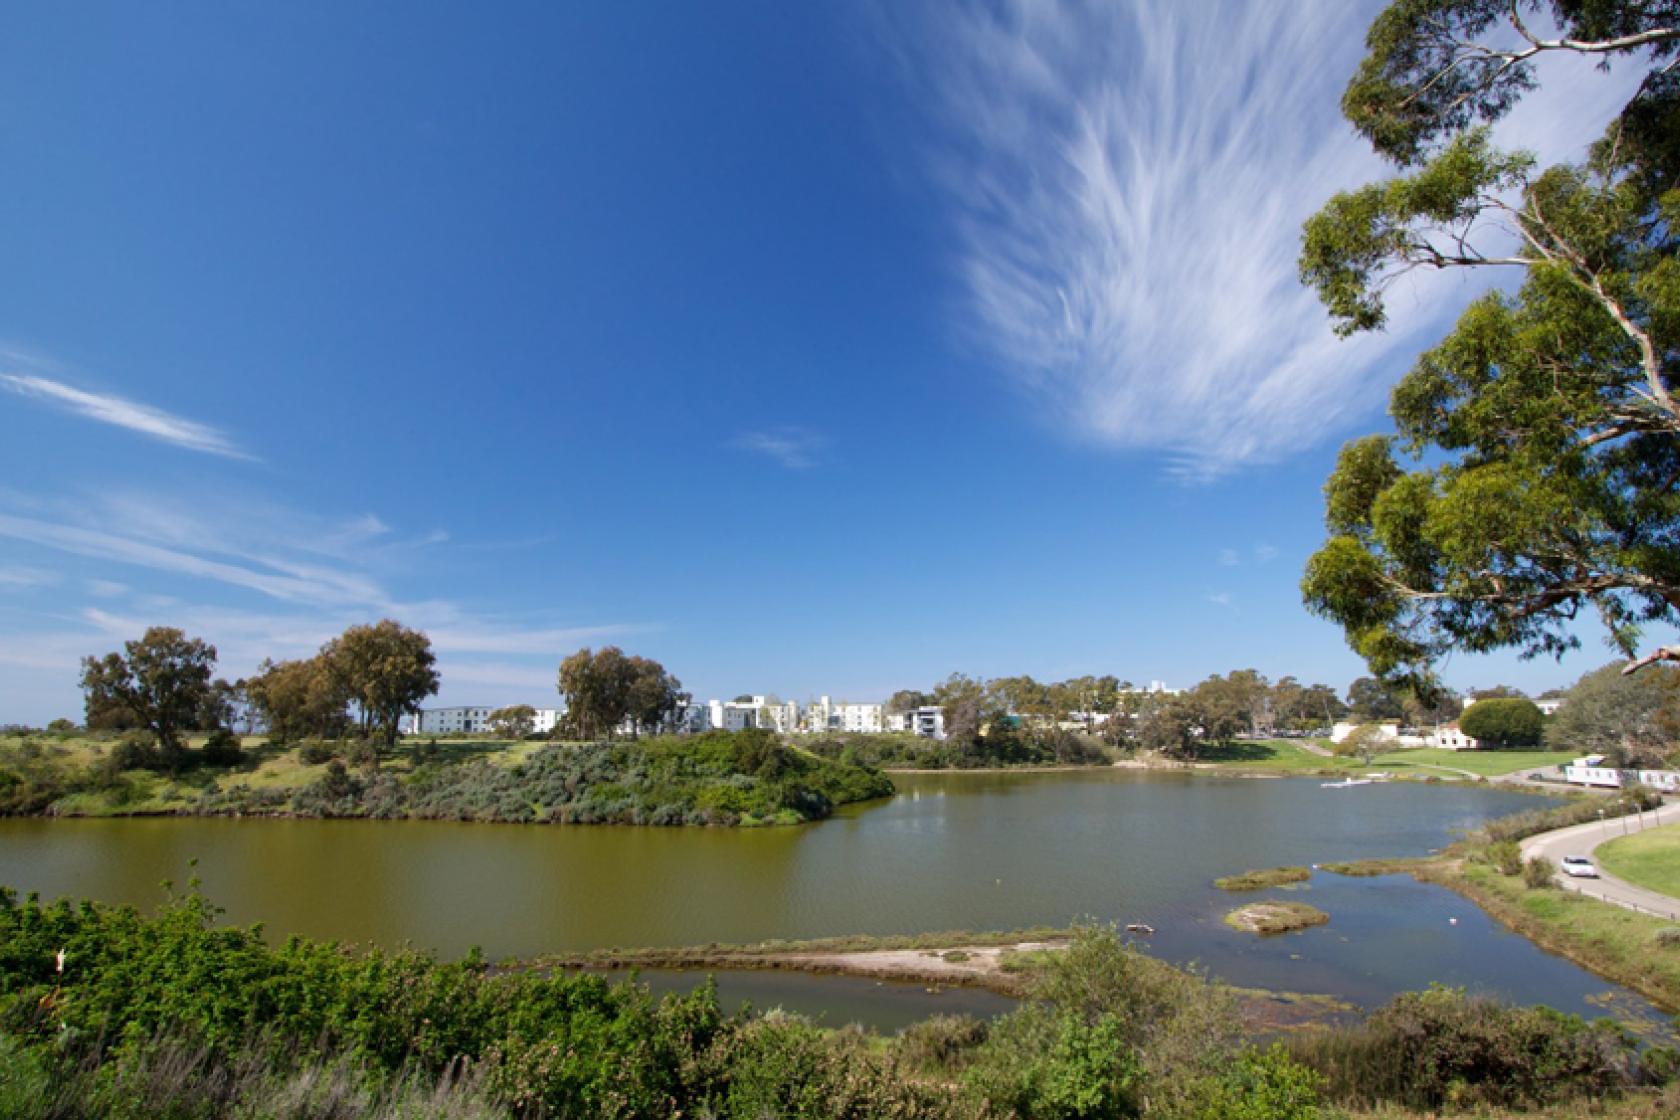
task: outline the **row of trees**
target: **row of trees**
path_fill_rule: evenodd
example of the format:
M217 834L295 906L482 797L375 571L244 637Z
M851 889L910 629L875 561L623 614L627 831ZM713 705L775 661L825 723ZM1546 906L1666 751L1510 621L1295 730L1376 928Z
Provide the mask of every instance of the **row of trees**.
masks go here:
M341 735L355 727L366 738L382 738L387 746L394 744L401 719L438 691L439 680L429 638L388 618L375 624L352 626L309 659L263 663L254 676L232 683L213 677L217 654L215 647L174 627L153 627L118 651L83 659L81 679L89 728L150 731L166 767L176 769L183 758L185 733L228 729L241 703L279 739Z
M1026 723L1083 722L1088 732L1121 721L1135 720L1143 711L1161 707L1149 694L1114 676L1088 676L1044 684L1026 675L981 680L956 673L929 691L904 690L894 694L885 707L889 715L928 705L942 708L948 735L965 735L1004 716L1020 717ZM1245 732L1268 733L1281 730L1308 730L1326 726L1350 710L1333 688L1322 684L1304 684L1291 675L1274 682L1252 669L1243 669L1224 677L1215 676L1198 686L1198 692L1221 712L1220 725L1230 722Z

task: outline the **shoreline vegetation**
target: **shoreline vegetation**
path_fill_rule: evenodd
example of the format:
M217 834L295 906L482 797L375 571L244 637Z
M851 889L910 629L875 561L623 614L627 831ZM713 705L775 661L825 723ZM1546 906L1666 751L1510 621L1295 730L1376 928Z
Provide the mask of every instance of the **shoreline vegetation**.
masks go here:
M895 792L891 780L878 770L793 749L766 732L745 731L579 744L501 744L455 750L422 744L350 766L331 743L239 749L234 764L167 775L123 768L122 743L110 746L84 740L66 745L29 737L0 749L0 815L94 816L167 815L404 819L521 823L750 826L795 824L827 818L839 806L887 797Z
M1267 900L1244 904L1228 912L1223 919L1225 924L1238 931L1266 936L1288 933L1328 923L1331 917L1325 912L1305 903L1280 900Z
M747 826L803 823L826 818L838 807L892 795L891 774L998 774L1122 769L1253 778L1350 774L1365 769L1355 760L1318 755L1292 740L1244 740L1194 762L1112 749L1059 760L1028 755L978 766L911 735L832 735L781 739L765 731L746 731L594 742L468 737L443 740L412 737L381 750L366 742L309 739L284 743L222 734L185 740L178 754L188 765L162 773L143 735L31 732L0 734L0 816L256 816L301 818L428 819L514 823L586 823ZM1403 751L1375 759L1394 778L1426 781L1472 779L1410 756L1429 752ZM1474 765L1494 776L1541 763L1533 752L1483 752ZM920 749L926 753L911 760L902 752Z
M1219 889L1229 891L1247 891L1287 885L1307 881L1312 873L1307 867L1291 866L1260 870L1250 870L1238 875L1222 877L1214 880L1213 885Z
M1602 809L1609 820L1660 804L1657 794L1638 789L1611 796L1583 798L1547 809L1521 813L1491 821L1434 856L1411 859L1381 859L1319 865L1321 871L1365 877L1400 873L1451 889L1472 902L1507 929L1605 979L1634 990L1668 1014L1680 1014L1680 936L1678 923L1556 888L1551 875L1543 875L1541 886L1529 883L1517 846L1519 841L1542 832L1598 819Z
M993 1020L938 1015L889 1036L853 1027L826 1030L794 1014L723 1011L713 986L655 999L645 986L585 972L490 967L477 953L450 963L413 950L358 950L296 937L271 946L256 928L228 928L195 888L151 916L95 903L44 903L0 891L0 1111L19 1120L235 1116L364 1118L420 1115L476 1120L552 1117L897 1117L903 1120L1112 1117L1326 1120L1352 1109L1401 1118L1458 1109L1628 1108L1672 1106L1680 1054L1640 1043L1622 1027L1540 1009L1512 1008L1447 989L1402 994L1358 1024L1284 1032L1248 1025L1239 993L1143 954L1108 927L1074 927L1056 952L1025 951L1031 962L1022 1005ZM947 964L961 949L932 947ZM1001 950L988 936L964 941Z

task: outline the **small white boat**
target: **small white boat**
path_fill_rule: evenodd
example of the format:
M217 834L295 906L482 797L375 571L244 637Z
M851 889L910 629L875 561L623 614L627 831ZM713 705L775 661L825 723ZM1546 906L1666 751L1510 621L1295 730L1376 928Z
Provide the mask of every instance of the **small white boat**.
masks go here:
M1145 923L1132 923L1125 926L1126 932L1147 936L1152 936L1155 932L1155 928Z
M1321 782L1321 788L1336 789L1374 784L1374 779L1366 778L1350 778L1337 782Z

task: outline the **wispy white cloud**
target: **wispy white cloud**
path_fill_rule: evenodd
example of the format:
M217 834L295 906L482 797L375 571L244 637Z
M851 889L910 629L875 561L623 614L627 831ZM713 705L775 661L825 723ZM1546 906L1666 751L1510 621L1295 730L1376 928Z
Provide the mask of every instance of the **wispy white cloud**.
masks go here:
M1241 559L1237 551L1231 548L1225 548L1220 550L1218 557L1218 561L1219 565L1229 567L1237 566L1241 563Z
M1254 555L1256 563L1265 564L1276 558L1279 554L1279 549L1267 543L1260 543L1254 547Z
M58 573L42 569L27 567L0 567L0 591L9 590L20 590L39 587L53 586L61 582Z
M1229 608L1233 607L1233 598L1229 593L1223 592L1208 593L1205 597L1208 602L1220 607Z
M1134 0L1129 3L953 2L913 27L891 8L889 39L939 115L935 173L956 218L958 272L973 336L1061 427L1110 446L1165 451L1172 472L1189 478L1215 477L1241 464L1274 460L1336 435L1373 411L1399 364L1476 288L1459 276L1432 275L1395 290L1388 332L1338 341L1315 295L1298 284L1295 265L1301 223L1333 193L1388 172L1338 116L1337 104L1379 3ZM1626 82L1545 80L1506 126L1508 135L1545 145L1588 134L1627 93Z
M162 572L197 577L255 591L286 601L321 605L377 602L383 597L376 584L361 575L299 565L277 559L258 565L239 564L212 556L159 545L105 531L0 513L0 537L15 539L77 555L143 567Z
M743 433L732 442L735 447L765 455L788 469L803 470L816 465L823 440L813 433L799 427L782 427L773 429Z
M130 589L126 583L104 579L89 579L87 583L87 588L90 594L102 598L115 598L127 594Z
M0 373L0 385L16 394L36 399L85 417L140 433L183 448L229 458L251 460L255 457L233 443L229 437L214 427L178 416L158 408L114 395L94 393L37 375Z

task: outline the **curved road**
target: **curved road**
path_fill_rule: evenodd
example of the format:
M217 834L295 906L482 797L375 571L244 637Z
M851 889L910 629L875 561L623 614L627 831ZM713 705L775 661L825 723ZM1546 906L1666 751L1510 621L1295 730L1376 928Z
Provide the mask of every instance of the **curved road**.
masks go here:
M1521 842L1520 848L1523 861L1541 855L1558 865L1565 855L1592 856L1598 845L1623 836L1624 818L1614 818L1569 827L1533 836ZM1680 920L1680 900L1630 883L1606 873L1600 868L1599 879L1578 879L1558 873L1558 886L1633 909ZM1645 829L1660 824L1680 823L1680 802L1671 802L1643 814ZM1640 830L1638 815L1625 818L1627 834L1631 835Z

